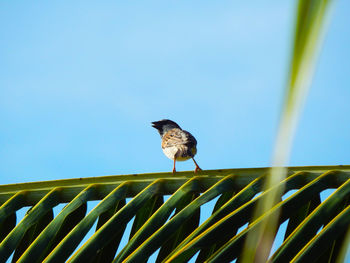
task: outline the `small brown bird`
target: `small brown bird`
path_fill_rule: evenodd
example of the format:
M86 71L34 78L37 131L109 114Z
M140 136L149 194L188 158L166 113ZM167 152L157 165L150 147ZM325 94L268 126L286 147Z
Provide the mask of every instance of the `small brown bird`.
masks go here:
M195 172L202 169L200 168L194 159L194 157L197 152L196 146L197 142L193 135L186 131L181 129L178 124L170 120L164 119L156 122L152 122L152 127L157 129L162 139L161 146L165 155L170 159L174 161L173 172L174 174L176 171L175 165L176 161L184 161L192 158L196 167Z

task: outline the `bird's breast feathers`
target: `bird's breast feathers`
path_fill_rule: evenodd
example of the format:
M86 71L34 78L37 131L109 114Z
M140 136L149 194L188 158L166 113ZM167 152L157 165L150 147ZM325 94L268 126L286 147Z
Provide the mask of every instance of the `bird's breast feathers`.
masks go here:
M183 145L177 145L179 146L175 146L163 148L163 151L164 153L169 159L174 160L175 157L176 159L176 161L185 161L193 157L194 157L197 152L197 151L196 147L193 147L190 149Z

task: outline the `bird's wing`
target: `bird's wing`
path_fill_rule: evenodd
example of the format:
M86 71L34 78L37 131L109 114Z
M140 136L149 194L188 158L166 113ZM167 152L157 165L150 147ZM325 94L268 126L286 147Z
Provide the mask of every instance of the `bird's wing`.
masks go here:
M190 133L186 131L182 131L186 134L187 142L186 144L191 148L196 146L197 145L197 141L194 136Z
M191 147L196 146L197 142L195 138L188 132L180 129L175 128L175 129L170 130L165 134L164 135L162 141L162 148L173 147L171 146L181 145L185 145Z

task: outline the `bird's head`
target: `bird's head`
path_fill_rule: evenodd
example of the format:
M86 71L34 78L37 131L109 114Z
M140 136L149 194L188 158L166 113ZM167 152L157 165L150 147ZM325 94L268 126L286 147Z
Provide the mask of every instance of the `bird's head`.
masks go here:
M179 125L173 121L167 119L163 119L163 120L152 122L152 127L153 127L158 130L159 133L161 137L168 131L172 129L177 128L181 129Z

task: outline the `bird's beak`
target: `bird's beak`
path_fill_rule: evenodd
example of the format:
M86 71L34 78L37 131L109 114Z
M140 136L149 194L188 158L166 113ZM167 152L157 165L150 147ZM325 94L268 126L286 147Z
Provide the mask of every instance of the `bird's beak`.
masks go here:
M160 125L156 122L152 122L152 127L158 129L160 128Z

